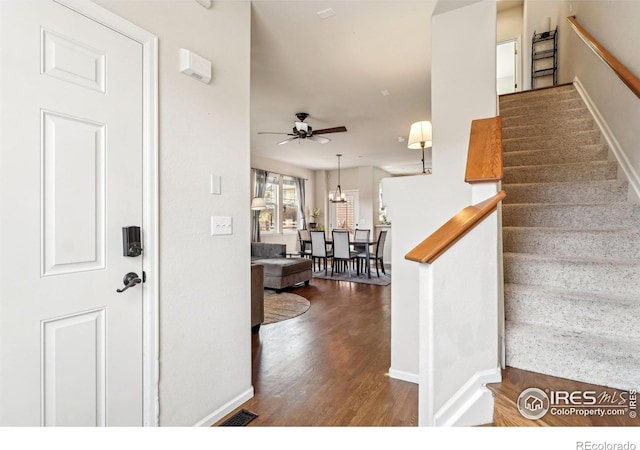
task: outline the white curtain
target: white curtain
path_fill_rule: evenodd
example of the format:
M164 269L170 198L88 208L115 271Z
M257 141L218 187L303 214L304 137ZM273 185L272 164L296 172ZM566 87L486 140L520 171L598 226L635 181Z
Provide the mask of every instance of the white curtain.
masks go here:
M266 183L268 172L263 170L258 169L254 169L254 198L264 198L265 193L266 189ZM259 220L260 210L255 210L257 211L253 211L252 226L252 242L260 242L260 227Z
M306 179L302 178L294 177L298 194L298 205L301 217L302 217L301 223L302 225L299 229L306 229L307 227L306 223L305 210L306 206L305 205L305 200L306 196L305 189L305 180Z

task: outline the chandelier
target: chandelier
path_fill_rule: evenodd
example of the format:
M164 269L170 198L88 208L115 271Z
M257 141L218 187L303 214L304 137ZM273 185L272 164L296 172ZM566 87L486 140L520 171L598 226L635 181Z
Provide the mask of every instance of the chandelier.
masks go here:
M332 203L345 203L347 202L345 194L342 192L340 184L340 158L343 154L337 154L338 160L338 183L335 192L329 192L329 201Z

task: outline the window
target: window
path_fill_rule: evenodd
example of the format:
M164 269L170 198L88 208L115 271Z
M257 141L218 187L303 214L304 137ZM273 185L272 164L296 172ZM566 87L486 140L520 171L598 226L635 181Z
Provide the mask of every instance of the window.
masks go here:
M277 226L279 218L278 216L279 180L279 174L268 173L264 196L266 205L266 209L260 211L259 219L260 227L260 231L266 233L274 233L278 231Z
M379 204L378 218L380 223L383 224L388 224L387 214L386 207L384 204L383 199L383 186L381 182L379 184L379 194L378 198Z
M336 229L347 229L351 233L353 233L355 228L354 225L354 197L351 193L347 193L346 197L347 203L336 203Z
M282 178L282 200L283 232L296 232L298 225L299 206L297 190L295 181L292 177L284 176Z
M298 191L294 177L273 173L269 173L267 177L265 192L265 197L266 209L260 211L259 220L261 233L271 234L280 233L296 233L299 222L299 208Z

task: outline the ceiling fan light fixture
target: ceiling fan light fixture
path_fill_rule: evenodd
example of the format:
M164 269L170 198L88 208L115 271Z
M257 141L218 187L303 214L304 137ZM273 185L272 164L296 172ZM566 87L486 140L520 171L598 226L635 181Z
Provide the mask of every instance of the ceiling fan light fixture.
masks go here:
M303 121L308 117L308 113L300 112L295 114L298 120L295 122L291 133L286 133L261 131L256 134L262 135L265 134L278 134L290 136L290 137L282 141L278 142L278 145L282 145L294 140L298 139L302 140L307 139L324 144L331 141L330 139L316 135L323 134L343 132L347 131L346 126L341 126L316 130L310 125Z
M329 192L329 201L332 203L345 203L347 202L345 193L342 192L340 182L340 158L343 154L337 154L338 160L338 183L335 192Z

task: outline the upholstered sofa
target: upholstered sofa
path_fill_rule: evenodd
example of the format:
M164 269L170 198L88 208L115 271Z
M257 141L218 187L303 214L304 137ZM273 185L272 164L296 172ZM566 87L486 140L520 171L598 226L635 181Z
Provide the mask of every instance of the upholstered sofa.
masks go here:
M252 264L259 264L263 266L264 274L264 288L276 289L276 292L303 282L308 285L312 277L312 263L310 259L304 258L286 258L286 245L282 244L254 242L251 245L251 256Z

